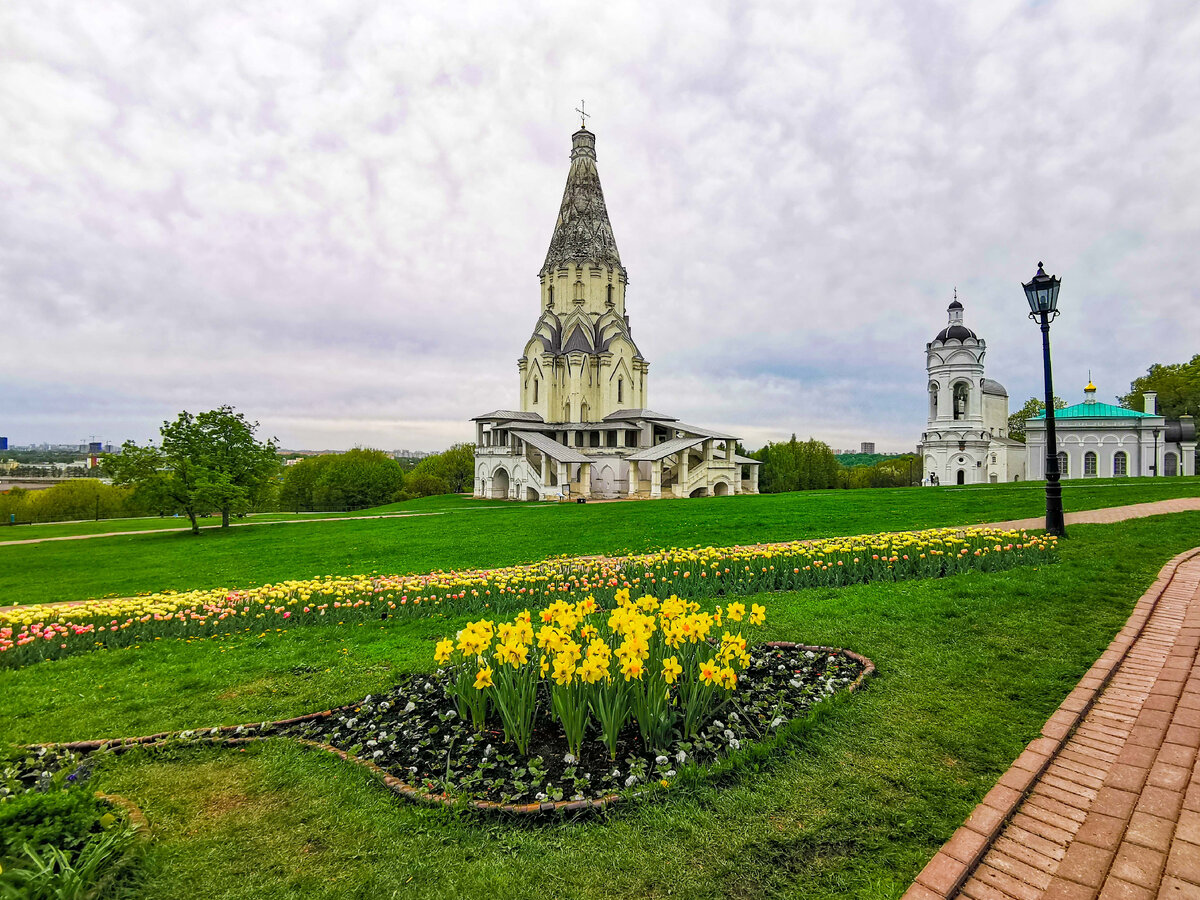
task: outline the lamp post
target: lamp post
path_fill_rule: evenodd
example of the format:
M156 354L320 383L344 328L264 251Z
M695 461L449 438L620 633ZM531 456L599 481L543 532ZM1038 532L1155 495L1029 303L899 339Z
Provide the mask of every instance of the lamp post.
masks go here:
M1061 537L1066 535L1057 452L1057 446L1049 335L1050 323L1058 316L1057 302L1061 279L1046 275L1041 261L1031 282L1022 284L1030 309L1029 316L1040 324L1042 334L1044 374L1046 422L1046 532Z
M1159 428L1153 428L1154 448L1154 453L1151 467L1152 473L1152 477L1158 477L1158 453L1157 449L1158 445L1158 440L1160 432Z

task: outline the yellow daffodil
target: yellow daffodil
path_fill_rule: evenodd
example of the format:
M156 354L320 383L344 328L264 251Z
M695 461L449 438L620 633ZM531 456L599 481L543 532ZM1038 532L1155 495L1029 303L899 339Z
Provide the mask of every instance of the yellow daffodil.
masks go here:
M669 685L674 683L682 672L682 668L675 656L670 656L663 660L662 676L665 683Z

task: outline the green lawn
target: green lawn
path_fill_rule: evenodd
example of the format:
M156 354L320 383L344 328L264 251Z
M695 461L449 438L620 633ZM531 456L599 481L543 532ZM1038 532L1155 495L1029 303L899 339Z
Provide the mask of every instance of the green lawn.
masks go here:
M507 504L458 498L429 498L422 503L402 504L399 509L439 513L429 516L280 525L207 531L201 534L154 534L0 547L0 605L129 595L167 589L242 587L288 579L378 571L396 574L530 562L558 554L612 553L701 544L723 545L998 521L1043 514L1045 489L1038 483L958 487L833 491L628 503L586 504ZM1072 482L1065 490L1064 505L1070 511L1200 494L1200 478Z
M295 513L285 511L249 514L243 519L234 518L233 522L240 526L287 522L304 522L385 515L406 515L456 512L468 509L481 509L506 505L505 501L489 500L476 500L458 495L421 498L363 510ZM155 531L164 529L182 532L190 531L190 524L184 516L159 517L151 516L58 523L47 523L0 527L0 542L29 540L81 535L116 534L133 531ZM220 527L220 517L215 515L200 520L201 528L212 529Z
M813 727L755 770L738 770L667 800L631 805L582 824L513 824L402 804L350 764L275 740L248 750L192 749L118 757L101 767L97 787L127 795L143 806L155 826L145 898L238 897L371 898L725 897L897 898L1103 650L1167 558L1200 543L1200 512L1101 526L1076 526L1054 566L936 579L753 597L768 606L770 637L845 646L870 656L880 669L866 690L825 707ZM386 627L298 629L261 638L165 643L139 650L105 652L0 672L0 740L65 740L276 718L343 703L390 685L400 673L431 669L432 639L458 622L417 619ZM723 525L732 532L774 527L760 518ZM640 504L635 508L698 510L706 503ZM806 521L799 506L775 497L797 522ZM559 526L542 535L554 548ZM669 532L661 521L648 542Z

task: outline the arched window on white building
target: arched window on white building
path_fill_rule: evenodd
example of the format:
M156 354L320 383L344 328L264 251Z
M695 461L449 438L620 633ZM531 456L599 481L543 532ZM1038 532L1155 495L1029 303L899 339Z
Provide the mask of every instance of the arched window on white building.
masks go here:
M1060 451L1057 455L1058 466L1060 476L1064 478L1069 477L1069 472L1068 457L1065 451Z
M934 383L929 386L930 399L929 416L930 420L936 419L938 412L938 393L939 389L938 384Z
M1095 477L1097 474L1097 454L1092 451L1087 451L1084 456L1084 467L1083 472L1085 476Z
M1164 472L1165 476L1172 477L1179 474L1178 461L1176 454L1173 452L1167 452L1164 456Z
M1113 463L1113 477L1123 477L1128 475L1128 457L1125 451L1118 451L1114 454Z
M964 382L960 382L954 385L953 392L953 416L954 420L966 419L968 412L969 386Z

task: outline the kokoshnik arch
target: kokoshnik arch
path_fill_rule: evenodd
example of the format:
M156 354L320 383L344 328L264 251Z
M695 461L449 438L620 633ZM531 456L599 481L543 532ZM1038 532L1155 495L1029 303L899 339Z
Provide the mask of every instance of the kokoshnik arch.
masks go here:
M689 497L758 492L758 461L736 454L737 437L686 423L648 408L648 363L634 341L626 307L627 272L621 263L598 176L594 134L582 126L572 137L571 163L556 225L540 274L540 315L518 363L520 404L517 410L500 409L476 417L475 496L519 500Z

